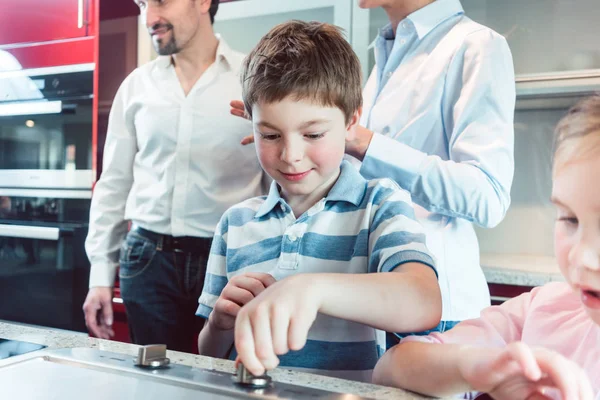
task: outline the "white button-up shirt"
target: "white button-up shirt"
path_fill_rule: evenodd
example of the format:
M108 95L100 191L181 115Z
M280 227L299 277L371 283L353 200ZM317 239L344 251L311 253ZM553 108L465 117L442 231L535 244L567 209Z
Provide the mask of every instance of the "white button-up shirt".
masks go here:
M89 235L86 241L86 250L91 263L90 286L113 286L121 243L126 233L128 220L144 228L158 233L179 236L212 237L216 225L226 209L246 199L266 193L268 186L268 179L261 169L253 146L241 146L240 140L253 131L249 121L229 115L231 99L241 98L239 70L244 56L232 51L221 38L215 62L208 68L185 97L169 56L161 57L135 70L122 84L115 98L110 116L104 154L102 175L95 187L91 206Z
M375 43L376 65L364 89L364 112L361 123L375 133L362 164L361 173L367 178L389 177L411 192L419 220L426 229L428 247L436 257L443 300L443 319L447 321L477 317L480 310L489 304L489 292L479 262L478 242L472 223L491 228L502 220L509 206L514 164L513 160L515 88L512 57L505 39L501 35L466 18L459 0L438 0L401 20L394 38L391 26L383 28Z

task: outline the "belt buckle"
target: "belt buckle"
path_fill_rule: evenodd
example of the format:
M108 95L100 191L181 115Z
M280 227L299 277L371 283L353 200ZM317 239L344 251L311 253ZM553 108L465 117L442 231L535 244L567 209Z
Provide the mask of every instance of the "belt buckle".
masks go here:
M182 244L182 243L179 238L175 237L173 237L172 245L173 249L173 252L182 253L186 252L181 248Z

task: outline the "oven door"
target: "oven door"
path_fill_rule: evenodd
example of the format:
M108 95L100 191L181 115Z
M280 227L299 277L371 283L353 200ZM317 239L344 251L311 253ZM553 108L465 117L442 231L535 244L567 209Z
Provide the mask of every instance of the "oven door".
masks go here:
M1 220L0 225L0 319L72 330L85 331L82 307L88 287L89 266L84 249L84 242L87 232L87 224Z
M91 190L93 179L92 167L93 159L93 65L81 65L0 72L0 186L18 188L77 189Z

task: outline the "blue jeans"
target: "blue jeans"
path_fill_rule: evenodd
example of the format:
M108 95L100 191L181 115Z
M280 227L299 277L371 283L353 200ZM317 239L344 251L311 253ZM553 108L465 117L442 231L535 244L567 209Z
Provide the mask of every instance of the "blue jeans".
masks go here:
M195 352L197 348L197 335L205 321L195 315L204 282L208 254L186 253L170 251L163 251L156 238L146 237L137 232L129 232L121 248L119 274L121 293L125 305L132 342L139 345L154 344L166 344L168 349L187 352Z
M402 333L392 333L388 332L386 335L386 340L387 350L399 343L402 338L409 336L425 336L431 333L436 332L444 332L451 329L455 326L462 321L441 321L435 328L428 330L420 332Z

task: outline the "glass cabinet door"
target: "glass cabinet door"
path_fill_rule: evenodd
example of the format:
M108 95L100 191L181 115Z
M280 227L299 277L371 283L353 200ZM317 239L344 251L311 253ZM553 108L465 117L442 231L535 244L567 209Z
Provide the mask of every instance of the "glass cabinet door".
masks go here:
M216 16L214 26L215 32L220 33L232 48L243 53L247 54L270 29L276 25L292 19L332 23L344 29L348 38L351 30L351 15L352 9L351 4L356 0L305 0L301 1L263 0L243 0L222 3Z
M600 47L597 39L600 34L600 8L597 0L461 0L466 15L473 20L489 27L506 37L514 59L518 98L521 100L538 99L550 96L579 96L591 93L600 89ZM379 29L388 23L387 17L382 8L367 10L360 9L357 4L353 4L353 45L367 71L374 67L373 51L367 47L376 37ZM544 108L548 103L539 105L530 103L517 103L517 108ZM553 103L552 107L567 106L573 102Z
M600 8L597 0L461 0L466 13L472 19L492 28L506 37L511 48L517 75L543 74L600 69L600 48L598 44Z

